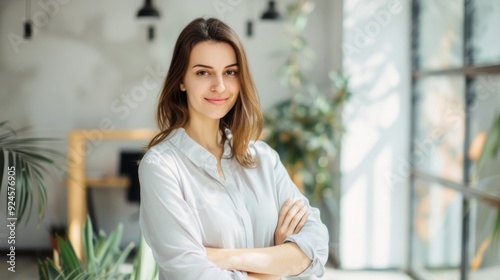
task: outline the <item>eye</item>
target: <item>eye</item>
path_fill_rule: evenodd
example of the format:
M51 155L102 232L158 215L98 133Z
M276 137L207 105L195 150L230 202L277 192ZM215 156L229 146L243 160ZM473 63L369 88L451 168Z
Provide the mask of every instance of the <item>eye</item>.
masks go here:
M199 70L201 71L196 72L196 75L201 76L205 76L209 74L209 72L204 70Z
M236 76L238 74L237 70L227 70L226 74L232 76Z

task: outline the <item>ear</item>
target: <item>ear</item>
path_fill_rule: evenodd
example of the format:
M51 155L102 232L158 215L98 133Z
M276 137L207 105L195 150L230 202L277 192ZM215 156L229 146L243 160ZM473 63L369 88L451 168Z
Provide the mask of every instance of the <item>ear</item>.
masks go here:
M186 88L183 83L180 83L180 90L184 92L185 90L186 92Z

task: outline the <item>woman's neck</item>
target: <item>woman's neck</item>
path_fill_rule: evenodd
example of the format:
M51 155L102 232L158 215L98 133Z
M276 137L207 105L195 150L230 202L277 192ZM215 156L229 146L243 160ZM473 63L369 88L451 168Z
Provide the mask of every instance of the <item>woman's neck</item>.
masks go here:
M223 153L222 146L220 139L219 120L208 123L194 122L188 122L184 128L186 132L192 139L205 148L214 155L218 159L220 159Z

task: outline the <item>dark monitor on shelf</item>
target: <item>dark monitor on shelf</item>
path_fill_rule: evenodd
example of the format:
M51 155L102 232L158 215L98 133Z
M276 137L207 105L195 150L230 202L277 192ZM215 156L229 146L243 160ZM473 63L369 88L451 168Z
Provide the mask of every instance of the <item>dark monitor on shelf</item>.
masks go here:
M127 200L131 202L140 202L140 187L138 175L138 170L139 162L142 158L144 154L144 151L136 150L138 151L120 151L120 157L119 172L121 176L125 176L129 177L130 183L128 190L127 196Z

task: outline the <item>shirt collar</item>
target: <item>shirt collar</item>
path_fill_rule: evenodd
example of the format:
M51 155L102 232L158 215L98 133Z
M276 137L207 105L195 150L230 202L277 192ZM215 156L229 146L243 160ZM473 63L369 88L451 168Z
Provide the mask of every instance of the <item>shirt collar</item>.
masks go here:
M218 159L202 146L192 139L186 132L184 128L178 128L173 131L168 139L172 144L195 164L202 167L204 163L212 164L216 164ZM224 145L223 158L228 158L231 154L231 148L227 139ZM231 132L226 131L226 135Z

